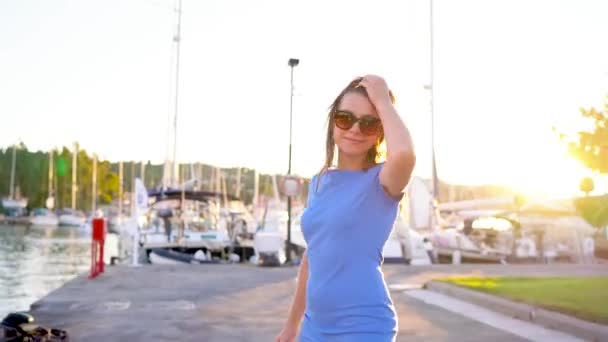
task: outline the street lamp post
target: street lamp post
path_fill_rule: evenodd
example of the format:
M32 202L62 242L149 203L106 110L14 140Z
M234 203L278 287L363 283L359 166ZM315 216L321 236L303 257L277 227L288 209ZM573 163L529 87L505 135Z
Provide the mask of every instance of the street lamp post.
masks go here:
M439 183L438 179L437 170L435 150L435 124L434 101L434 37L433 0L430 0L430 70L430 83L429 87L430 101L431 130L432 166L433 188L433 194L434 200L439 200Z
M291 175L292 144L292 127L293 105L293 96L294 92L293 79L294 67L299 64L299 59L289 58L288 64L291 70L290 85L290 108L289 131L289 148L288 169L287 176ZM286 263L291 263L291 221L291 216L292 196L287 196L287 210L288 214L287 229L287 237L285 249L286 255Z

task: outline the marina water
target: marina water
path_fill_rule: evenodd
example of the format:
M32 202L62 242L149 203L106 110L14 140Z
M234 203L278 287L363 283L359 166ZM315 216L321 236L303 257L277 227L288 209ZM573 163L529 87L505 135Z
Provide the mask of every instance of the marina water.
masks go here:
M89 272L90 266L90 256L91 235L89 230L73 227L54 227L13 225L0 224L0 319L10 312L28 310L31 304L65 283L79 275Z

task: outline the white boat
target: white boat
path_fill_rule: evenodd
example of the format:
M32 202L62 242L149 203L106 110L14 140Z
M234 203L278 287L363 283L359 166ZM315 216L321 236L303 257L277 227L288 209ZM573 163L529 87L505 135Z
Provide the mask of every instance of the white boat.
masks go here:
M254 249L258 265L267 266L278 266L286 262L286 258L285 247L287 235L287 225L288 215L286 211L281 208L277 207L276 203L271 203L267 209L265 214L262 219L258 230L254 236Z
M145 250L176 247L185 248L201 248L219 253L230 245L230 240L227 232L215 230L205 231L184 230L182 234L178 229L172 229L168 237L164 229L157 231L148 230L140 230L140 243Z
M64 209L59 212L59 225L64 226L80 227L84 225L86 221L86 217L83 212L76 210L68 209Z
M285 263L286 258L285 247L287 233L287 212L275 206L268 210L263 224L255 235L254 243L258 264L262 266L277 266ZM406 216L400 214L394 225L392 232L383 249L383 258L385 263L401 263L413 265L424 265L432 263L424 244L424 237L419 233L410 229ZM302 233L300 220L303 210L296 210L293 216L291 240L297 254L302 254L306 247L306 243Z
M222 192L220 170L214 171L216 188L214 192L199 191L196 186L202 179L180 180L175 154L177 150L175 138L171 149L175 152L167 157L163 174L162 190L148 193L142 183L140 187L136 187L135 201L139 202L140 197L145 199L145 203L138 207L145 212L146 222L140 222L139 217L126 223L126 229L121 229L121 236L125 232L142 247L150 262L162 262L175 256L167 254L169 250L178 248L187 252L203 250L215 257L219 254L223 257L238 248L253 248L246 246L248 242L247 233L238 228L235 223L248 221L235 213L221 211L222 199L224 207L230 207L228 201L238 200L238 196L227 196L225 178ZM181 16L177 16L177 31L173 41L178 51L181 39L179 28ZM179 80L179 58L175 60L176 80ZM175 96L174 119L177 120L178 96ZM177 137L177 126L173 126L173 138ZM255 225L239 225L248 229L255 229ZM181 12L181 2L179 7L175 13ZM191 175L195 174L191 168ZM178 90L175 86L176 95Z
M407 219L406 212L400 211L391 233L383 249L384 263L402 263L410 265L428 265L433 263L426 249L425 242L425 237L417 231L410 228L410 224Z
M277 266L286 262L286 250L288 215L281 202L274 200L269 202L266 211L254 236L254 245L255 253L258 265L263 266ZM291 237L292 253L293 251L292 260L301 256L306 248L306 243L301 228L301 216L303 212L303 208L292 208Z
M223 262L218 258L212 258L209 252L206 253L201 250L199 250L193 254L191 253L184 253L169 249L160 248L158 249L153 249L149 254L150 263L155 264L167 265L184 264L207 264L211 263L215 264Z
M51 211L45 208L36 208L31 212L29 220L31 225L42 226L57 226L59 223L59 218Z
M13 145L12 158L10 178L9 189L9 196L2 199L2 206L5 212L8 217L21 217L26 215L26 209L28 201L26 198L22 198L19 194L19 187L15 185L16 152L17 145Z
M246 262L253 253L253 234L249 231L255 229L255 223L248 213L241 212L238 205L231 202L238 202L235 197L229 196L231 206L220 209L218 198L225 197L221 193L185 190L168 190L160 192L153 192L148 194L152 200L149 208L142 212L144 219L135 224L133 220L128 221L122 230L129 236L137 236L137 242L148 257L150 262L158 261L158 253L152 259L152 251L158 249L178 249L187 254L192 254L199 250L211 253L213 256L234 261L232 254L239 255L242 260ZM146 189L141 189L142 194Z
M14 210L25 209L27 206L28 200L26 199L12 199L7 197L2 199L2 205L5 210Z
M130 218L122 213L122 215L114 214L116 215L111 215L109 216L108 225L109 229L114 230L116 230L118 226L119 227Z
M2 201L2 206L5 215L5 219L10 222L19 223L27 223L27 208L26 210L27 203L27 199L18 199L4 198Z
M288 215L286 203L282 202L280 198L280 194L276 176L272 175L272 180L273 196L266 204L259 219L259 226L254 235L253 243L255 252L255 260L258 265L263 266L277 266L285 263L287 259L286 249L288 234ZM291 225L290 239L292 248L292 260L302 256L306 248L306 243L301 228L301 217L304 211L304 207L292 207L291 212L291 216L292 220ZM258 175L256 171L254 191L254 209L258 206L257 200L258 190L257 186L258 182Z
M510 223L505 220L488 222L487 227L480 227L479 223L483 225L482 221L476 223L477 228L473 230L473 221L499 212L501 208L510 208L513 202L512 198L497 198L477 200L453 202L437 204L430 189L424 180L414 176L408 186L408 195L411 227L432 243L434 252L439 262L449 262L453 263L468 262L476 262L503 263L510 254L513 240ZM505 225L509 226L503 229L495 229L496 227Z
M527 203L510 215L511 219L519 224L522 237L516 241L516 248L514 257L522 259L534 259L541 262L551 262L555 260L560 260L579 263L594 262L595 245L592 240L598 231L579 215L572 199L556 199Z

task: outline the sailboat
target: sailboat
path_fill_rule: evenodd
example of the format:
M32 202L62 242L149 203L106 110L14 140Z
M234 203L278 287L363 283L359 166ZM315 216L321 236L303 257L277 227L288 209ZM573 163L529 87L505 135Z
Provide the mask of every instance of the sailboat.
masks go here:
M46 202L46 208L37 208L31 211L29 220L31 225L40 226L56 226L59 224L59 220L56 214L52 210L54 207L55 202L53 194L54 194L53 185L53 152L52 149L49 153L49 162L48 185L48 196Z
M17 145L13 145L12 156L11 172L10 181L9 196L2 199L2 206L8 218L9 217L21 217L25 215L28 202L27 198L21 198L18 187L15 186L15 177L16 159L16 155Z
M141 247L151 263L194 263L217 262L228 254L232 257L236 248L247 249L235 240L246 225L236 225L248 220L246 212L229 204L238 202L238 198L229 195L221 189L221 172L217 170L215 179L216 191L200 191L193 167L190 171L190 180L179 174L179 165L177 161L177 140L178 100L181 31L181 0L177 0L176 14L177 24L173 39L176 56L174 68L173 111L168 119L167 136L167 148L161 188L147 193L143 184L135 189L136 194L150 198L150 207L146 209L147 223L140 223L133 220L126 223L122 230Z
M433 3L431 0L430 7L430 83L423 88L429 91L431 154L431 190L422 179L413 178L408 187L408 196L410 215L410 235L416 233L425 237L432 247L433 253L438 260L442 257L449 260L453 263L460 263L462 258L466 258L471 261L494 262L504 262L506 256L505 252L487 248L475 242L460 230L448 226L442 219L439 212L439 180L436 161L435 137L434 88L434 38Z
M31 212L29 220L31 225L38 226L56 226L59 224L59 220L57 216L54 212L46 208L36 208Z
M58 212L59 218L59 224L63 226L81 227L86 221L86 217L82 211L76 209L77 183L77 164L78 144L74 142L74 147L72 167L72 204L71 208L64 208Z
M287 228L288 214L284 203L280 199L276 176L272 175L273 198L268 201L259 224L259 228L254 236L254 247L258 265L263 266L278 266L286 262L287 258L285 250L287 235ZM304 208L292 208L292 215L291 240L292 250L301 255L306 248L306 243L302 233L300 221ZM257 202L257 188L254 199L254 203ZM255 184L259 183L256 178Z

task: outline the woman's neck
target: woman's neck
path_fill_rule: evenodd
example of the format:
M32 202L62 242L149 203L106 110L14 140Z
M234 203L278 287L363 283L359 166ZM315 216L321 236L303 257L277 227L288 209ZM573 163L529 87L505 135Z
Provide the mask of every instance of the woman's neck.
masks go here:
M337 168L343 170L361 170L366 169L372 166L366 159L365 157L355 157L349 156L339 153L338 156Z

